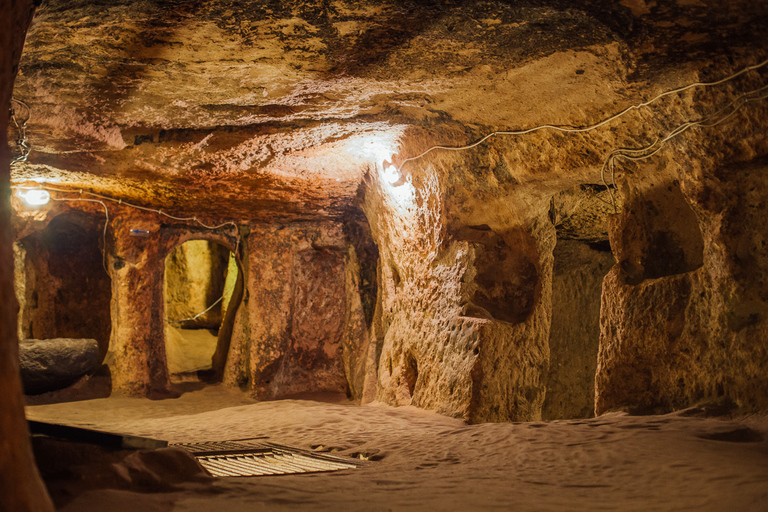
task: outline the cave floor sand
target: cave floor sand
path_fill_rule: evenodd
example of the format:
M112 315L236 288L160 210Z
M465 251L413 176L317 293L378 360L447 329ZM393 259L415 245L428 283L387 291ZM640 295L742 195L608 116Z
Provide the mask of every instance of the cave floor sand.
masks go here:
M716 511L731 510L768 510L768 416L756 416L728 419L687 416L680 413L658 416L632 416L616 412L592 419L510 424L469 424L412 407L395 408L379 404L357 406L342 401L294 399L256 403L238 392L215 386L184 393L180 398L157 401L121 397L27 407L29 419L52 421L179 442L194 442L267 436L269 442L304 448L325 447L342 456L363 453L378 458L355 470L305 475L218 479L209 485L190 485L169 493L144 494L107 489L85 492L61 509L67 511L171 511L345 510L619 510L623 511L676 510Z

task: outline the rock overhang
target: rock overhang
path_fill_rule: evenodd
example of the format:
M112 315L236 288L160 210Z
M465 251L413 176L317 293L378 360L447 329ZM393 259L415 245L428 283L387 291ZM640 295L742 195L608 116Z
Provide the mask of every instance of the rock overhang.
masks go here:
M378 2L224 2L48 2L37 15L29 33L14 94L32 109L27 134L32 151L26 163L14 166L14 182L44 181L77 190L86 189L179 213L240 220L297 220L345 216L356 204L365 175L390 160L397 163L436 144L467 144L494 130L512 130L546 124L580 127L665 90L717 74L707 68L727 60L726 68L750 62L750 52L761 52L767 43L756 32L768 8L743 2L726 7L702 2L674 2L664 6L641 1L611 2L400 1ZM597 184L602 153L642 137L637 117L600 133L593 141L547 133L493 144L477 153L456 156L464 167L503 168L511 177L504 186L536 186L555 193L579 185Z

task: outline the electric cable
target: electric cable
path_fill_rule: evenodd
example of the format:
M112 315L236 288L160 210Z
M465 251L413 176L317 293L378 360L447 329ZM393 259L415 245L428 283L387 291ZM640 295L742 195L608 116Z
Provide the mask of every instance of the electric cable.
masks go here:
M234 251L235 257L239 260L239 247L241 240L238 230L238 225L233 221L229 221L216 225L210 225L206 224L195 217L179 217L166 213L159 209L154 209L126 202L96 193L82 190L76 191L75 190L52 187L44 185L34 187L30 186L13 186L12 188L23 190L45 190L49 192L65 193L70 194L79 192L80 195L86 194L99 199L94 199L79 197L57 197L51 195L52 200L60 202L92 202L101 204L104 209L105 215L105 222L103 232L103 264L105 271L109 272L107 266L106 260L107 256L107 244L106 239L109 222L109 211L105 201L110 201L127 207L158 214L180 222L194 222L206 229L213 231L220 229L226 226L232 226L235 230L235 239L236 241ZM192 319L193 320L209 310L210 308ZM214 303L211 308L216 304Z
M26 117L22 123L19 123L16 114L16 109L10 107L10 117L16 127L18 134L17 145L20 149L20 155L11 160L11 165L26 161L31 151L30 147L27 143L27 133L26 135L27 124L31 118L31 110L28 104L15 98L11 98L11 101L17 103L25 108L27 112Z
M512 131L493 131L472 144L461 146L452 146L436 145L415 156L404 159L397 168L399 173L407 163L420 159L435 150L454 151L465 151L480 145L489 139L496 136L517 136L531 133L546 129L566 133L583 133L592 131L622 117L632 111L646 107L665 97L683 92L696 87L710 87L726 83L748 72L762 68L768 65L768 59L757 64L746 67L739 71L719 80L711 82L696 82L661 93L649 100L629 107L605 119L590 125L572 128L554 125L541 125L527 129Z
M639 161L652 157L662 150L669 141L682 134L691 128L698 127L713 127L725 122L733 116L743 107L749 103L762 100L768 99L768 84L758 88L741 94L716 112L698 120L685 122L672 129L663 139L658 139L651 144L642 148L636 149L621 148L613 150L608 156L601 167L601 180L608 190L615 213L617 209L613 192L606 182L605 175L606 167L611 171L611 180L613 188L616 188L615 175L615 160L619 158L631 161Z
M14 186L13 188L24 190L41 189L51 192L66 193L77 193L94 197L102 200L111 202L131 208L158 214L176 221L183 222L193 222L208 230L216 230L227 226L231 226L237 229L237 224L233 221L229 221L216 225L208 225L201 221L196 217L180 217L172 215L161 210L138 205L93 192L82 190L77 190L58 188L47 185L41 185L39 186Z
M195 321L201 316L208 312L212 309L224 299L224 295L222 295L212 304L208 308L192 317L176 320L166 320L167 323L178 323L180 324L189 321Z
M104 209L105 215L105 222L103 230L103 248L102 252L103 256L102 261L105 270L108 274L107 262L106 239L109 221L109 210L104 200L111 201L128 207L159 214L172 219L183 222L193 221L205 228L213 231L221 228L225 226L233 226L237 231L238 225L233 221L228 221L218 225L214 225L210 226L200 221L195 217L179 217L168 214L160 210L139 206L96 193L80 190L80 194L88 194L101 199L93 199L78 197L73 198L65 197L56 197L51 195L52 200L60 202L92 202L101 204ZM209 311L224 299L224 295L222 295L212 304L208 308L192 317L178 320L165 320L169 323L182 323L188 321L195 321L201 316ZM77 191L46 186L32 187L20 186L15 188L25 190L45 190L50 192L65 193L76 193ZM236 241L234 251L235 258L239 263L239 247L241 240L238 232L236 236Z

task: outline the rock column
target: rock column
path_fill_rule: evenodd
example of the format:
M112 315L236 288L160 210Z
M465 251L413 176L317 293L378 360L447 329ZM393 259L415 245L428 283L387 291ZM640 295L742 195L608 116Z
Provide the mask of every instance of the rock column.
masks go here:
M113 223L115 241L109 267L112 280L112 309L111 314L113 327L108 358L112 375L113 391L130 395L157 398L170 396L170 383L166 361L164 335L164 308L163 285L164 259L160 249L160 242L151 234L145 237L131 235L130 230L137 229L151 233L157 232L159 226L151 225L146 221L141 225L120 220Z
M10 221L10 186L9 150L5 136L0 141L0 289L3 299L0 303L0 509L17 512L54 510L35 465L30 445L19 373L17 327L16 323L17 305L14 296L13 249L13 237ZM8 108L25 35L34 11L33 2L29 0L15 1L1 0L0 5L0 49L0 133L7 133L9 118Z

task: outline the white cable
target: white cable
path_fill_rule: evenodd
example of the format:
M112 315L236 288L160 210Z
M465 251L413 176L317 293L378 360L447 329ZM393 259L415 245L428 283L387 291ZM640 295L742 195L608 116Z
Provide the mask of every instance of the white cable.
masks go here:
M192 317L182 319L178 320L165 320L169 323L182 323L188 321L194 321L204 314L208 312L219 303L224 299L224 295L222 295L212 304L208 308Z
M208 225L197 219L197 217L178 217L165 213L158 209L154 209L133 204L92 192L80 190L81 195L86 194L99 199L92 199L79 197L71 198L66 197L58 198L51 195L51 200L62 202L74 201L85 202L92 202L101 204L104 209L105 215L105 222L103 232L103 264L105 271L109 272L107 266L106 259L107 255L106 238L109 221L109 211L104 201L109 201L132 208L159 214L174 220L184 222L194 222L208 230L217 230L226 226L232 226L235 230L236 243L234 253L237 260L239 261L239 254L240 236L238 230L238 225L233 221L229 221L216 225ZM45 190L50 192L65 193L78 193L78 191L47 186L48 185L41 185L39 186L13 186L12 188L24 190ZM209 310L205 310L202 314Z
M609 192L614 211L617 211L615 200L612 189L608 185L605 178L605 171L607 167L611 170L613 187L615 188L615 159L620 158L632 161L639 161L652 157L662 150L666 143L694 127L714 127L727 121L748 103L768 99L768 84L759 88L743 93L713 114L696 121L687 121L674 128L662 139L642 148L636 149L620 148L612 151L605 160L601 169L601 179Z
M120 199L116 199L93 192L80 190L81 191L52 187L48 185L41 185L39 186L14 186L13 188L26 190L37 189L41 189L53 192L66 193L78 193L87 195L98 198L102 200L109 201L135 209L155 213L180 222L193 222L208 230L216 230L226 226L231 226L237 229L237 224L233 221L229 221L216 225L208 225L201 221L196 217L178 217L164 212L159 209L155 209L126 202Z
M17 143L20 148L21 154L10 161L11 165L26 161L31 151L31 149L27 143L27 137L26 132L27 124L31 118L31 110L28 104L20 100L11 97L11 101L22 105L27 111L26 119L19 125L14 109L11 109L11 118L15 125L18 132L18 136Z
M184 218L172 216L161 211L128 203L98 194L81 190L79 194L88 194L123 205L141 210L157 213L178 221L193 221L210 230L215 230L228 225L231 225L237 229L237 223L230 221L214 226L209 226L200 221L195 217ZM107 207L103 200L84 198L58 198L51 196L52 200L60 202L92 202L101 204L104 209L105 215L105 222L103 232L103 257L102 261L105 271L108 273L106 258L107 253L106 248L106 238L109 220L109 212ZM222 295L212 304L205 310L192 317L178 320L166 320L170 323L182 323L186 321L195 321L201 316L209 311L224 299L224 295ZM44 186L38 187L13 187L20 189L39 189L62 193L75 193L75 191ZM240 237L238 233L236 239L236 243L234 251L235 258L239 261L239 253Z
M582 133L592 131L617 119L632 111L646 107L667 96L679 93L697 87L709 87L719 85L734 79L750 71L760 69L768 64L768 59L759 63L745 68L722 79L712 82L698 82L664 92L645 102L628 107L616 114L594 124L583 127L573 128L551 125L542 125L527 129L514 131L496 131L488 134L476 142L465 146L448 146L436 145L417 155L403 160L397 168L400 172L406 163L417 160L436 150L455 151L464 151L474 148L494 136L514 136L523 135L546 129L567 133Z

